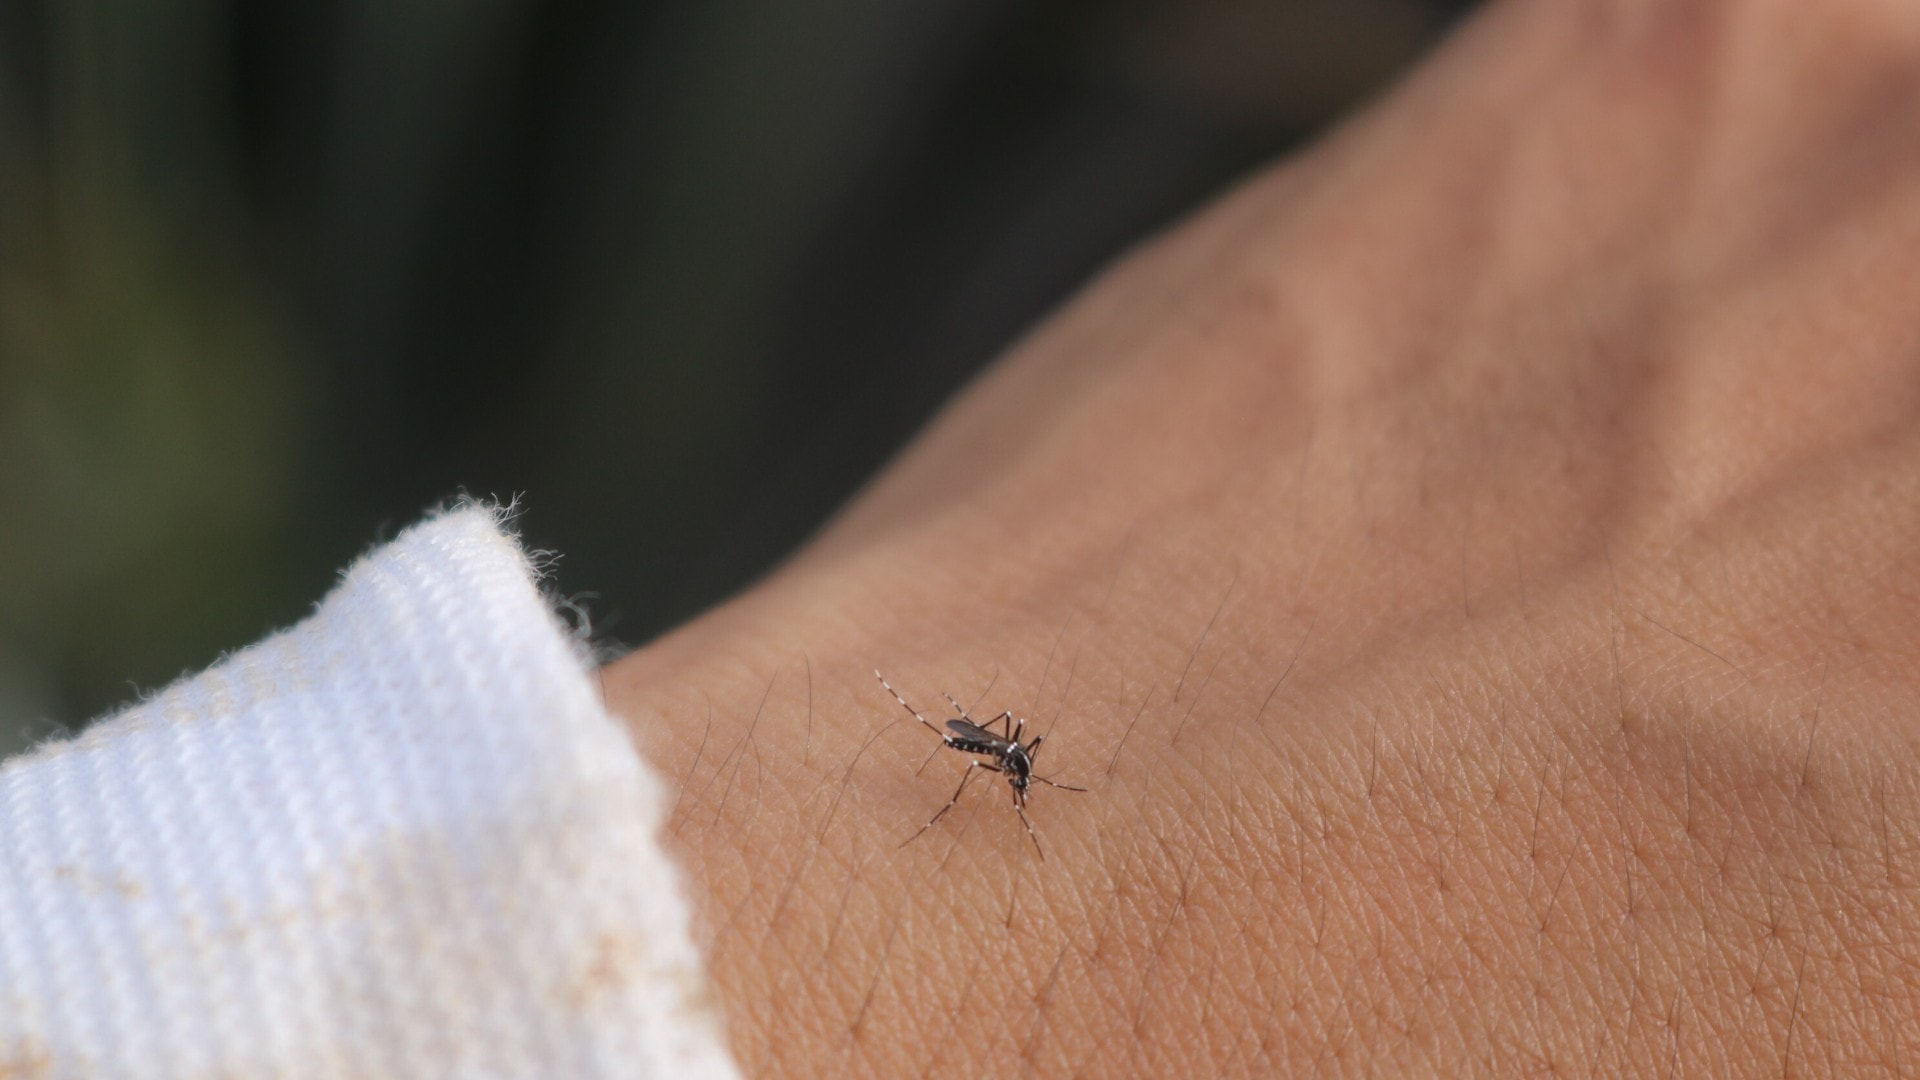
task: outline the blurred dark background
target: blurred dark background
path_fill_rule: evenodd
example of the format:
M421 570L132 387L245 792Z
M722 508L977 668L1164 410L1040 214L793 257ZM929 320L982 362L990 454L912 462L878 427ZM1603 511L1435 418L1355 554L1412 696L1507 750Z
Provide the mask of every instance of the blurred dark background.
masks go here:
M557 588L598 594L588 605L609 634L636 644L737 589L805 537L974 371L1116 252L1302 139L1406 68L1468 4L1435 0L812 1L372 0L301 6L264 0L8 0L0 5L0 754L99 712L303 616L353 557L455 491L524 497L528 541L564 552Z

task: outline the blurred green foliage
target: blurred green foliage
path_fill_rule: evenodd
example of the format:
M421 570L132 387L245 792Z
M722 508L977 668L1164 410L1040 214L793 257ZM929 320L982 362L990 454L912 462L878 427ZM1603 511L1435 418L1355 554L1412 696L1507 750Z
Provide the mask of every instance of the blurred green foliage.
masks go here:
M234 590L237 566L271 572L292 491L300 372L226 211L239 194L218 132L210 130L203 50L215 40L198 21L137 4L54 6L7 27L0 151L0 726L0 749L81 701L90 707L125 692L128 672L150 673L259 616L250 599Z

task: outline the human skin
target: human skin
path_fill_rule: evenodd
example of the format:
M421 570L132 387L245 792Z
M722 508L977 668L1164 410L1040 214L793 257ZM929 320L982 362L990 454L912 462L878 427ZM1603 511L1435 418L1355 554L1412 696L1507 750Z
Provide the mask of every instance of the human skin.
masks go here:
M1920 7L1903 0L1508 0L1482 12L1404 85L1337 131L1126 258L990 369L807 548L744 595L606 669L607 695L673 788L672 843L687 872L722 1014L745 1069L767 1075L1629 1074L1708 1075L1896 1074L1920 1066L1920 546ZM1048 737L1037 771L1089 792L1034 787L1029 842L1001 778L982 774L938 825L907 841L951 795L965 759L913 721L873 679L876 667L936 724L978 698L976 720L1010 707Z

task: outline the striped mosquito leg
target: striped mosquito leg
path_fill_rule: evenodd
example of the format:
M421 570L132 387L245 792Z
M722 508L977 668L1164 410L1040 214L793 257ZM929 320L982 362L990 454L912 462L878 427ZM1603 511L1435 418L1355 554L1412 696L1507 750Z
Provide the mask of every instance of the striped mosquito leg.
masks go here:
M1014 791L1014 805L1017 813L1030 839L1033 843L1040 858L1044 861L1044 851L1041 847L1036 833L1024 812L1024 797L1017 787Z
M977 769L997 772L1001 771L997 766L981 761L970 761L954 794L947 804L934 814L924 826L899 846L903 847L911 843L935 824L958 801Z
M885 679L877 669L874 673L881 684L910 715L940 736L943 741L950 744L951 740L948 735L916 711Z
M1010 711L1005 711L979 726L991 732L992 726L1004 720L1008 721L1008 729L1011 734L1013 715ZM959 702L949 693L942 694L954 709L961 719L971 721L968 709Z
M1010 741L1019 742L1018 736L1014 733L1016 723L1023 724L1023 721L1018 721L1010 711L1004 711L982 726L990 732L992 725L1005 721L1007 728L1007 737Z

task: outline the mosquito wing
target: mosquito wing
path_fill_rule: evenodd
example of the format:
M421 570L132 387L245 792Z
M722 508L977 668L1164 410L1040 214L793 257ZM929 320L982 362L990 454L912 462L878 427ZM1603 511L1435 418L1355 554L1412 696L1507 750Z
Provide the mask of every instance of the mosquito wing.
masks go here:
M961 739L997 747L1003 747L1009 745L1005 738L969 721L960 719L949 719L944 722L948 728Z

